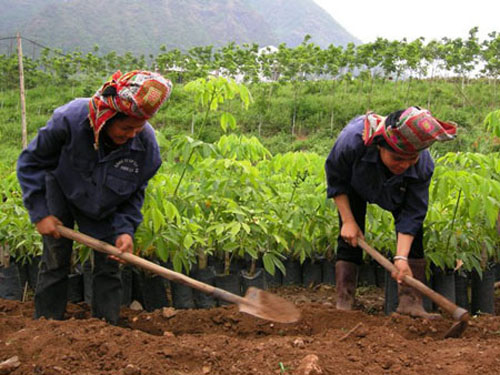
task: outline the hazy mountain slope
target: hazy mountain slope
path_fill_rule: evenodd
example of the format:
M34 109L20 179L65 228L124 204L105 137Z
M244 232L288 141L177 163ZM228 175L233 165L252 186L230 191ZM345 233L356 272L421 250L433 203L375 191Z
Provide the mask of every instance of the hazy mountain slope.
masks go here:
M5 36L13 36L17 31L21 31L31 20L35 16L44 8L55 3L62 3L64 0L0 0L0 37Z
M301 43L305 34L309 34L313 36L312 41L321 46L326 47L330 44L345 45L349 42L360 42L346 31L338 22L334 20L330 14L325 11L312 0L253 0L248 2L263 15L268 17L267 21L274 26L274 29L280 41L285 42L290 46L295 46Z
M209 45L220 46L232 41L238 43L255 42L261 45L285 43L291 47L301 43L305 34L312 34L314 42L324 47L331 43L343 45L356 40L331 17L311 0L126 0L0 0L0 37L14 35L18 30L26 37L35 39L45 45L66 50L79 48L83 51L91 50L96 43L102 52L114 50L119 53L130 51L135 54L157 54L161 45L185 50L195 46Z

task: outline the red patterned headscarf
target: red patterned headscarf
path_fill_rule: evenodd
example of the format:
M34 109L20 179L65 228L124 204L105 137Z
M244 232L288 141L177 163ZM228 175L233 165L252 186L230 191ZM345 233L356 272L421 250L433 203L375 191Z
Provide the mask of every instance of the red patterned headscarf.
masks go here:
M432 116L428 110L415 107L410 107L402 112L398 119L392 125L386 124L386 118L373 113L366 114L365 120L363 138L365 145L369 146L377 139L382 139L396 152L400 154L413 154L427 148L436 141L446 141L453 140L456 136L456 132L457 128L456 124L443 122Z
M90 100L89 105L89 116L90 124L94 131L95 143L96 150L98 146L99 133L105 123L119 112L131 117L138 119L149 119L155 114L171 94L172 84L169 80L157 73L146 71L137 70L122 74L119 70L113 74L110 80L103 85Z

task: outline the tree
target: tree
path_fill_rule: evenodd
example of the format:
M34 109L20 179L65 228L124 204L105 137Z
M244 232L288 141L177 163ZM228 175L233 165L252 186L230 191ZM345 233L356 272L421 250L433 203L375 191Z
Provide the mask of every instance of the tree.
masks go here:
M497 95L497 91L498 81L500 77L500 35L495 32L492 32L488 35L490 39L483 41L482 45L481 56L485 64L481 72L493 81L494 87L494 97L498 96Z
M461 78L461 86L458 87L460 93L463 97L465 101L469 101L465 94L465 85L470 73L475 69L480 50L480 46L477 37L478 27L474 27L469 32L469 38L465 41L460 38L458 38L451 40L447 38L443 38L444 46L444 56L446 64L446 68L458 74Z

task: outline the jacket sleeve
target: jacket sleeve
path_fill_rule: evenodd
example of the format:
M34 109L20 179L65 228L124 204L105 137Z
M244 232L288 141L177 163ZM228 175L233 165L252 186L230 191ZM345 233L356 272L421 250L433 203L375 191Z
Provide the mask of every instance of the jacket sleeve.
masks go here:
M45 194L45 177L47 172L57 167L62 148L67 138L69 133L67 121L61 112L56 110L51 118L44 127L40 129L37 135L20 155L17 162L17 174L23 195L23 202L29 213L31 222L35 223L49 215Z

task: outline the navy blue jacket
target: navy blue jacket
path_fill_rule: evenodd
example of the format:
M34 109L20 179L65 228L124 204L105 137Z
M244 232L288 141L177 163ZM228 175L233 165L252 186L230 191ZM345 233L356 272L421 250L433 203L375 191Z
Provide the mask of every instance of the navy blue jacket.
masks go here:
M144 201L144 194L148 181L156 172L162 163L153 128L148 123L138 135L106 155L100 146L99 150L94 150L94 133L88 119L88 99L76 99L56 109L52 117L20 155L17 166L18 177L23 193L23 200L32 222L36 222L49 215L45 194L45 177L48 172L55 177L68 202L81 214L96 221L111 217L114 234L128 233L133 236L142 219L141 209Z
M374 203L394 214L395 218L396 232L415 235L422 225L428 209L429 187L434 168L434 164L429 152L425 150L420 153L420 157L417 163L409 168L401 175L388 175L379 155L379 149L375 146L365 146L362 137L365 116L360 116L351 121L340 133L326 161L325 166L327 181L327 197L332 198L341 194L347 194L351 191L355 191L361 198L370 203Z

